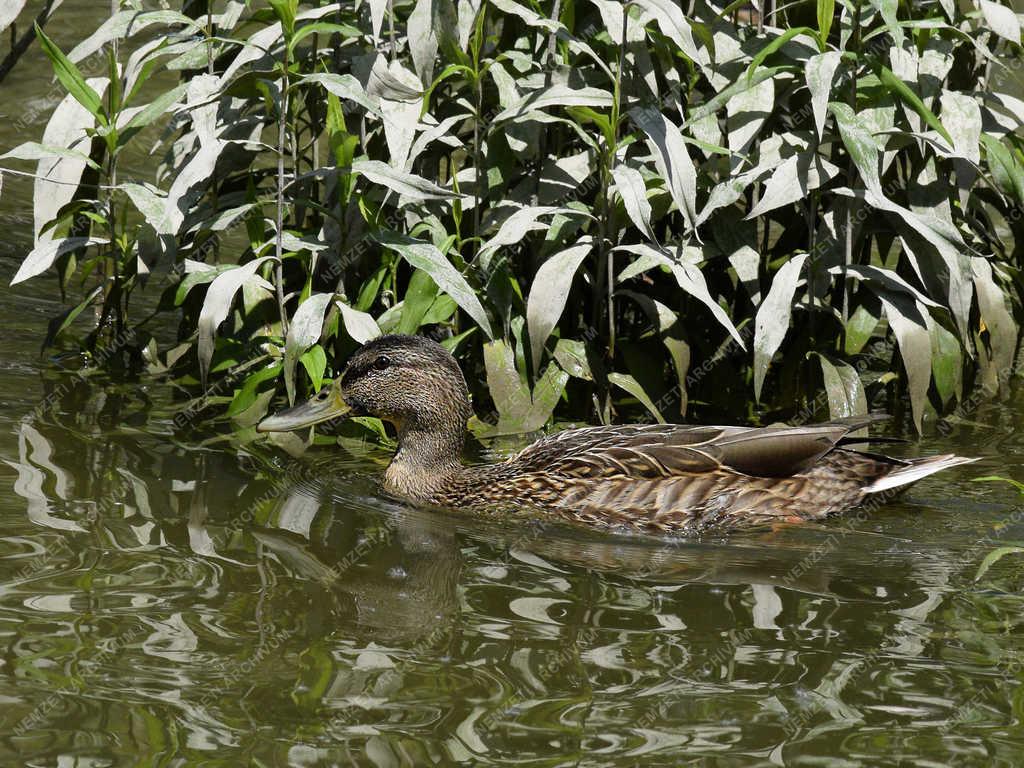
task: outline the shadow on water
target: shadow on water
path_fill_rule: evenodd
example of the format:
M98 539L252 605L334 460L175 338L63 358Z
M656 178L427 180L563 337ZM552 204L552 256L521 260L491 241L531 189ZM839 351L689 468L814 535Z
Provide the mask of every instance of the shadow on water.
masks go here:
M57 379L47 380L38 398L18 392L0 429L0 459L14 493L0 497L0 704L0 756L7 760L156 763L166 756L223 763L414 765L440 764L676 765L683 759L742 764L795 764L841 753L852 764L876 764L880 754L981 764L1018 753L1020 735L1020 562L1008 557L977 585L972 578L982 556L998 545L1023 538L1013 489L969 482L996 469L1015 475L1014 410L995 405L930 449L985 453L989 467L960 469L915 488L907 497L865 517L701 539L653 539L410 508L379 496L375 481L388 453L349 441L298 457L209 435L181 441L171 427L175 406L140 388Z

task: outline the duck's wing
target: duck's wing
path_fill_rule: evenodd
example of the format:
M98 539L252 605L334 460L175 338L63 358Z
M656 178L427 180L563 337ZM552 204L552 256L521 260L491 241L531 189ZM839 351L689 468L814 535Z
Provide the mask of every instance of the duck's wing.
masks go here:
M871 415L806 426L776 426L759 428L669 425L630 425L597 427L569 430L547 437L530 446L512 459L520 470L574 478L650 478L700 474L724 469L758 477L783 477L798 473L812 466L851 433L881 419Z

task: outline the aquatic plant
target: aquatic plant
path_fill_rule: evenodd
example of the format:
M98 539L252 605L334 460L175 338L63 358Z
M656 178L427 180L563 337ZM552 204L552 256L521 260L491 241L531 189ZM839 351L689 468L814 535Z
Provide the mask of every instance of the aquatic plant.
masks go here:
M132 363L196 389L243 426L254 424L280 391L291 400L320 385L357 344L381 332L429 333L457 353L475 391L481 434L540 429L552 418L672 420L721 412L752 420L835 417L908 402L913 423L954 408L971 388L995 395L1012 376L1022 307L1017 248L1024 200L1023 101L1008 93L1021 72L1020 18L994 0L907 3L821 0L782 6L761 16L739 1L723 8L701 1L682 9L670 0L518 2L514 0L374 0L356 5L269 0L264 7L214 2L195 16L130 3L66 54L40 31L38 37L67 93L40 140L13 149L4 157L38 160L35 207L36 241L13 281L52 273L75 297L51 329L51 341L101 350L133 328ZM127 180L117 171L120 153L160 126L160 165L151 181ZM140 317L132 297L151 274L169 275L156 316ZM155 329L176 323L177 343L158 343Z

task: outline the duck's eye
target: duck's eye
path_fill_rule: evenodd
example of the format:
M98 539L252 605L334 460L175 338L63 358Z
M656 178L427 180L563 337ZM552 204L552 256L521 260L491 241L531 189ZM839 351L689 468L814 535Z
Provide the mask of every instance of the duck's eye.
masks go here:
M317 394L316 398L319 402L327 399L329 395L329 389L324 388Z
M373 361L372 367L377 370L383 370L389 367L391 363L390 359L385 356L379 356Z

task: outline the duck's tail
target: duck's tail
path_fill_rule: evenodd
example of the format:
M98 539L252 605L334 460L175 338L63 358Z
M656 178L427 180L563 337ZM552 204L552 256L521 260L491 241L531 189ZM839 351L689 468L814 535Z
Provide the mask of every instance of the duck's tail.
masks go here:
M906 460L903 466L898 466L891 472L877 479L864 489L865 493L877 493L908 485L932 474L948 468L977 461L977 458L969 458L957 456L953 454L946 454L916 459Z

